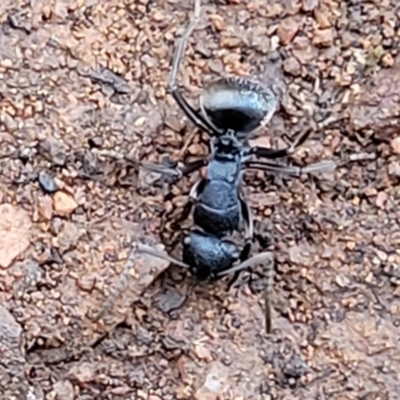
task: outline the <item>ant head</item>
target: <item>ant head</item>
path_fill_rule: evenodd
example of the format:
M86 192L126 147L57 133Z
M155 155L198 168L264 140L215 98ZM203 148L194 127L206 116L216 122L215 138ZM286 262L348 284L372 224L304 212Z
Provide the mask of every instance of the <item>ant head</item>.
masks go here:
M257 130L267 124L276 110L277 106L277 100L272 91L251 80L239 78L223 78L211 84L205 89L200 98L200 108L203 116L210 124L216 128L216 132L221 132L234 131L239 140L244 140Z
M212 147L214 150L214 156L219 159L227 159L231 160L235 158L240 155L243 149L243 145L240 141L237 136L237 132L232 130L228 130L228 131L221 135L213 137L212 142Z

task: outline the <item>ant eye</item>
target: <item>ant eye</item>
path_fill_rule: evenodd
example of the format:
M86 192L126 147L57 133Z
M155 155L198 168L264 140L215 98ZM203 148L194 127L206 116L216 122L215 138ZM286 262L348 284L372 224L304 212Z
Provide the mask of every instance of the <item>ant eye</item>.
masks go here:
M219 79L207 87L200 98L200 105L203 116L214 126L222 131L232 130L238 133L238 138L243 139L256 130L267 124L276 110L277 106L277 99L271 90L253 81L239 78Z

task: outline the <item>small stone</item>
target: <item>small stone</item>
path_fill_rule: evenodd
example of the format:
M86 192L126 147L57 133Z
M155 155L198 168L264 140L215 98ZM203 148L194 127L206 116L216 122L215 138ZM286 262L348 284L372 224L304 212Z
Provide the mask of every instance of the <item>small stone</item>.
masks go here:
M86 274L82 276L81 276L78 281L77 283L80 288L85 291L90 292L92 291L96 282L96 276L93 274Z
M57 396L58 399L69 400L73 400L74 398L74 390L72 385L69 381L65 380L64 381L60 381L56 382L53 386L54 391L56 392Z
M286 362L283 368L283 372L287 378L291 378L298 379L307 372L308 368L307 369L307 365L303 359L297 354L293 354L291 358Z
M41 171L39 174L38 180L41 188L45 193L53 193L60 189L59 188L55 181L53 177L45 171Z
M220 32L226 29L226 23L223 17L217 14L211 14L209 17L209 18L214 29Z
M125 396L132 392L132 389L128 386L119 386L111 389L110 392L112 394L119 397ZM149 399L146 397L144 397L144 399Z
M332 25L331 24L328 18L327 14L318 9L317 8L314 12L314 16L319 26L319 28L323 29L328 28Z
M62 231L59 233L58 238L59 249L61 253L64 253L74 247L79 239L79 232L78 228L75 223L74 223L67 221L64 225Z
M376 198L376 206L382 209L384 206L388 198L388 196L385 192L381 191L382 192L379 192Z
M400 154L400 136L395 138L391 141L391 146L395 154Z
M382 32L384 37L387 38L391 38L395 36L395 29L394 31L393 27L386 25L385 27L384 25Z
M157 60L155 57L153 57L148 54L144 54L141 59L141 62L149 69L155 68L155 65L156 67L158 61Z
M142 117L137 118L134 122L134 126L136 127L140 127L144 125L146 121L146 118L142 116Z
M283 64L283 68L285 72L293 76L300 76L301 74L301 65L296 58L292 57L290 57L286 59Z
M161 12L156 10L152 17L153 17L153 20L157 22L161 22L164 21L165 17L165 15Z
M396 178L400 177L400 163L398 162L392 161L388 166L388 172L389 176L396 177Z
M350 282L348 278L344 275L343 274L339 274L335 277L335 281L338 286L342 288L345 288L349 286Z
M380 250L376 250L376 253L378 257L381 261L386 262L388 258L388 257L387 253L384 252Z
M313 39L313 43L318 46L329 47L333 44L333 34L332 29L327 28L329 29L320 29L315 31L314 34Z
M91 138L88 141L89 147L92 148L100 148L102 146L103 142L103 141L102 137L98 136Z
M95 368L94 364L86 361L76 365L72 366L70 370L68 372L68 377L72 378L80 383L87 383L92 381L96 378Z
M16 131L18 129L18 125L15 119L10 115L6 113L5 113L0 116L0 121L5 127L7 131L7 132L11 133Z
M186 299L186 297L182 295L182 294L175 290L167 290L166 292L161 294L157 299L157 306L162 312L169 313L172 311L179 309L183 304Z
M197 143L192 143L188 148L188 154L192 155L193 156L200 156L202 153L202 148L201 144Z
M31 234L32 221L28 213L22 208L8 204L0 205L0 267L7 268L11 265L14 259L22 253L29 247Z
M34 103L36 113L40 113L43 112L44 108L44 106L42 101L36 101L35 104Z
M195 395L195 400L218 400L218 398L221 398L217 394L208 390L204 388L202 388L198 390Z
M208 362L211 362L213 359L210 350L205 347L205 346L201 344L196 344L198 345L195 345L194 351L196 355L199 359L204 360Z
M289 17L283 20L282 20L277 30L277 34L282 44L285 45L289 44L293 39L297 33L299 29L299 25L298 21L294 18L293 17Z
M394 64L394 60L391 54L389 53L387 53L382 56L381 61L383 67L388 68L392 67Z
M78 206L78 205L72 196L64 192L59 191L55 193L53 200L54 200L54 209L57 214L61 216L67 216L71 214Z
M227 382L228 374L228 370L222 363L216 362L209 366L209 370L206 377L205 381L202 387L196 392L195 397L196 400L217 400L221 395Z
M305 12L309 12L312 11L318 6L319 0L303 0L303 5L302 7Z
M46 221L50 221L52 217L53 213L53 199L49 196L42 196L38 198L38 206L37 204L39 215Z
M11 59L4 59L0 61L0 66L5 67L3 68L7 68L7 69L12 67L14 63L13 62Z

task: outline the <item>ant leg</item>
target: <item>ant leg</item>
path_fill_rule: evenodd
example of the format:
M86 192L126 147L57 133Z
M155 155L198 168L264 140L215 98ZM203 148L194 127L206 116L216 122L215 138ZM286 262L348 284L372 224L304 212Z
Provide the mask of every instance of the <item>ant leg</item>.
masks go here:
M271 163L263 162L254 162L250 161L245 163L245 169L253 169L269 171L270 172L281 173L298 177L303 174L323 172L329 172L333 171L337 167L337 163L332 160L328 160L314 163L304 167L288 166Z
M172 226L172 228L176 229L180 229L179 224L180 224L187 219L190 214L190 213L200 194L203 190L204 189L205 181L201 179L193 185L189 193L189 197L188 201L185 205L179 217L174 220Z
M181 36L177 41L176 48L173 56L171 73L168 82L168 88L177 103L188 118L200 129L206 132L211 136L215 133L215 128L204 119L201 114L192 107L181 94L178 88L177 81L177 77L182 59L185 51L186 43L194 28L200 18L201 2L200 0L195 0L194 12L189 24Z
M266 331L269 335L271 331L272 322L271 321L271 308L270 299L273 285L274 273L274 261L272 252L263 252L256 255L249 259L249 254L251 249L251 245L254 235L254 228L252 215L249 207L245 200L244 200L241 195L240 200L242 210L242 214L245 224L245 245L239 257L240 263L229 269L220 272L216 275L220 277L234 272L234 276L229 285L230 287L236 279L241 271L250 267L256 264L266 262L266 279L264 295L265 309L265 317Z
M240 201L242 217L245 223L245 245L242 251L240 256L240 260L243 261L247 259L250 253L251 248L251 244L254 236L254 226L253 219L250 208L247 203L241 195L238 201Z
M261 147L257 147L251 148L249 152L248 156L254 155L259 158L274 159L281 158L293 154L297 148L301 146L310 136L313 132L331 127L337 126L335 125L343 119L337 118L331 115L325 117L324 121L316 124L313 120L312 114L307 116L306 120L299 126L306 126L302 133L298 135L293 143L289 147L279 150L275 150ZM311 127L309 125L311 121Z
M249 161L245 162L245 168L263 170L271 172L275 172L280 173L291 175L298 177L303 174L315 173L324 172L330 172L334 171L338 167L344 165L350 162L370 160L374 160L377 156L375 154L365 153L360 154L353 154L343 159L338 161L330 160L326 160L308 165L303 167L290 166L286 166L272 163L265 162Z
M187 40L193 31L195 26L200 18L201 4L201 0L195 0L194 9L192 17L189 24L184 31L181 36L177 41L176 48L173 56L171 73L168 82L168 86L170 90L177 89L177 76L179 72L181 62L184 55Z
M125 267L121 274L116 286L112 292L106 300L101 309L93 315L92 320L96 322L101 319L108 310L112 307L126 285L130 275L130 271L133 269L135 262L136 257L135 256L139 253L144 253L164 260L177 265L184 268L189 268L188 265L172 257L165 252L156 249L150 246L142 244L136 243L133 247L127 259Z
M238 259L241 263L247 260L250 254L252 241L254 236L254 226L251 211L247 203L241 194L239 200L240 202L242 218L244 222L245 228L245 243L241 252ZM241 271L239 270L234 273L233 277L229 280L228 287L228 291L237 280Z
M296 138L292 145L288 147L283 149L277 150L261 147L255 147L251 148L249 152L248 156L254 155L259 158L274 159L281 158L293 154L297 148L301 146L310 136L314 129L310 129L306 130Z
M199 160L193 161L182 167L168 167L161 164L158 164L142 162L141 161L140 166L149 171L162 174L168 175L172 175L172 179L173 177L175 182L179 180L184 176L186 176L203 167L208 164L208 159L204 158Z
M269 334L271 331L272 322L271 324L271 308L270 299L272 291L273 286L274 274L274 261L272 252L262 252L227 270L219 272L216 276L223 276L227 274L237 272L244 269L248 268L256 264L266 263L265 267L266 271L266 280L264 293L265 309L265 316L266 332Z
M141 244L139 244L137 248L137 252L139 253L143 253L162 259L171 263L179 266L183 268L189 269L190 268L187 264L182 262L171 256L167 253L163 251L158 250L153 247L147 245Z

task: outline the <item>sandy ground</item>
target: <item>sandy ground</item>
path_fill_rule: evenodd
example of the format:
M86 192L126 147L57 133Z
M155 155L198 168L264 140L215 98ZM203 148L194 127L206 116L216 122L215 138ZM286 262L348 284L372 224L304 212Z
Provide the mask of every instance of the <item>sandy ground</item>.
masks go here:
M400 318L400 192L400 107L399 8L397 0L368 2L323 0L247 0L203 1L202 19L191 37L179 81L186 95L195 105L202 87L213 79L228 74L256 76L280 96L280 109L254 142L281 148L304 127L304 112L312 112L317 120L337 121L314 135L288 162L298 165L360 153L372 155L374 160L342 164L334 173L298 179L248 172L244 191L255 215L257 230L275 252L276 274L273 298L273 335L265 335L263 318L262 267L242 274L237 285L229 289L226 281L198 285L183 271L151 257L137 257L126 289L98 323L90 318L115 288L133 241L170 244L167 217L182 205L196 174L169 188L161 187L125 159L116 159L115 154L155 161L167 154L176 161L207 153L209 137L193 128L165 89L176 32L192 12L192 1L112 0L2 0L0 6L0 262L0 399L177 399L394 400L399 398L400 364L399 332Z

